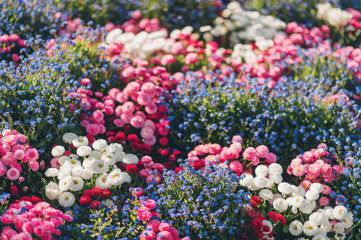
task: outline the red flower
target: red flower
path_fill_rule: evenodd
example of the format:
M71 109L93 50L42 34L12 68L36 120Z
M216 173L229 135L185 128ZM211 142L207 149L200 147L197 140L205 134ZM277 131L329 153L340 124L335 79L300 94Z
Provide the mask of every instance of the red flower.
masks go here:
M92 201L90 204L90 209L96 209L100 206L101 202L94 200L96 201Z
M168 108L167 108L162 104L158 106L158 111L161 113L166 113L168 110Z
M183 167L178 167L176 168L175 168L174 172L177 173L178 173L183 170Z
M250 201L250 203L255 210L259 209L258 208L258 205L253 201Z
M12 195L18 195L19 193L19 189L15 186L11 186L10 189Z
M92 189L88 189L84 191L83 194L84 195L88 195L86 196L93 197L94 195L94 191Z
M279 221L279 217L276 215L278 214L272 211L270 211L270 213L269 211L267 215L274 221L277 222Z
M173 151L173 154L176 155L176 156L181 154L181 151L177 150Z
M41 201L41 199L39 197L35 196L34 195L31 199L31 202L36 203Z
M277 213L278 218L281 223L286 224L286 219L282 216L284 215L278 214Z
M126 167L126 171L129 173L133 173L137 171L137 166L133 164L128 164Z
M31 198L26 196L25 196L21 198L19 202L21 201L25 201L32 202Z
M130 128L130 126L128 125L124 125L123 127L126 132L129 132Z
M72 153L71 152L67 150L66 150L63 155L68 156Z
M168 144L168 139L165 137L163 137L159 139L159 143L164 146Z
M112 136L108 137L107 141L108 139L108 143L112 143L115 142L116 138Z
M170 154L168 157L168 160L173 162L174 161L176 160L176 156L174 154Z
M151 146L147 144L144 143L140 145L139 148L140 151L145 154L149 154L151 151Z
M97 198L97 197L101 196L102 190L102 189L98 187L94 187L93 190L94 194L93 192L93 197Z
M124 141L125 139L125 134L122 132L118 132L115 137L116 140L119 141Z
M263 200L262 202L262 199L256 196L252 196L251 200L252 200L258 204L262 204Z
M107 199L111 196L111 192L107 189L103 189L101 193L101 198L103 199Z
M160 152L161 155L163 156L167 156L169 153L170 152L166 149L162 149Z
M256 219L252 219L251 222L252 227L256 230L259 231L262 229L263 223L259 218L254 218Z
M112 131L108 131L108 133L107 131L105 135L108 136L113 136L116 134Z
M129 134L131 135L128 135L127 140L128 141L132 143L137 142L137 143L141 143L141 142L137 135L133 134Z
M87 195L82 195L84 196L81 196L79 200L80 204L85 205L89 204L90 200L91 202L91 197Z
M85 137L87 137L89 141L89 145L93 145L92 144L95 140L95 138L90 134L89 134Z

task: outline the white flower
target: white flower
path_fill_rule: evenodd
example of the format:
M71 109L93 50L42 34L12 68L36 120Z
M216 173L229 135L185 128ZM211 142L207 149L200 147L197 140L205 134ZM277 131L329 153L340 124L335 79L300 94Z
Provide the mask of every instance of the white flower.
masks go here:
M74 159L69 159L71 160L67 160L64 164L65 165L68 161L70 164L70 166L71 168L77 165L80 165L82 163L78 160Z
M92 151L92 152L89 156L88 158L91 159L101 159L102 153L102 152L96 150Z
M68 156L72 159L77 160L79 159L79 156L75 154L71 154Z
M95 158L95 160L91 158L87 158L83 161L82 165L84 168L85 169L92 169L92 163L97 160Z
M344 223L345 227L346 228L350 228L353 224L353 215L350 211L344 218L342 221Z
M137 156L132 154L126 154L123 158L123 162L126 164L137 164L138 162L139 161Z
M50 168L46 170L45 175L47 177L54 177L58 176L59 172L59 170L55 168Z
M301 196L295 196L297 197L292 197L292 203L291 201L292 206L299 208L303 205L305 199Z
M112 30L106 35L106 42L110 44L111 43L116 42L116 38L124 32L119 28L116 28Z
M102 139L97 139L99 140L94 141L92 145L92 147L96 150L97 150L101 151L107 147L107 143L106 140Z
M117 143L114 143L110 144L107 148L110 150L108 151L115 152L122 152L123 150L123 146L121 144Z
M59 146L56 146L53 148L51 152L54 157L58 157L64 154L65 150L66 149L62 146L58 145Z
M103 174L97 178L96 181L96 186L102 189L106 189L110 187L111 186L111 182L108 179L108 178L107 174Z
M301 205L299 209L300 209L301 212L305 214L309 214L315 209L316 205L315 201L313 201L305 200L302 205Z
M277 174L270 174L269 177L269 179L273 181L274 183L279 184L281 183L283 179L281 175Z
M255 174L258 176L262 176L265 177L268 173L268 167L264 165L261 165L257 166L255 170Z
M89 141L87 137L82 136L78 137L79 138L73 140L72 143L74 146L74 147L78 148L82 146L87 146L89 143Z
M87 146L80 146L77 150L77 154L82 157L87 156L89 156L90 155L92 151L91 147Z
M179 34L181 33L181 30L177 29L173 30L170 34L170 38L175 39L177 39Z
M88 169L84 169L84 171L82 173L81 177L85 180L90 180L92 177L94 173L92 170Z
M277 163L273 163L271 164L270 164L268 168L270 173L274 174L278 174L281 175L283 171L283 169L281 165Z
M112 200L108 199L104 200L102 202L105 206L110 207L111 207L115 206L114 202Z
M64 178L59 181L59 187L62 192L66 191L68 190L70 186L72 181L72 177L70 176L68 176Z
M273 206L277 211L286 211L288 209L288 205L286 200L282 198L277 198L275 201L274 199Z
M292 190L291 187L291 185L290 184L285 182L281 182L278 186L278 191L281 193L286 194L290 194Z
M102 160L94 160L91 165L91 170L95 172L96 173L104 173L108 171L109 167L109 165Z
M297 220L294 220L294 221L290 223L289 229L290 233L294 236L297 236L301 234L303 230L303 226L301 222Z
M59 204L63 207L71 207L75 202L75 197L72 193L68 192L63 192L59 197L58 202L59 200Z
M268 226L269 231L263 231L263 234L266 235L272 232L273 228L273 227L272 223L266 220L264 220L262 221L263 225L264 226Z
M319 227L319 233L321 234L328 235L326 234L330 232L332 228L332 224L328 221L324 221Z
M308 236L313 236L318 233L318 228L316 224L314 222L310 221L306 221L303 226L303 232Z
M244 174L241 176L242 178L239 182L242 186L247 187L251 186L254 182L254 179L252 175L246 174Z
M266 178L263 176L256 176L254 179L254 184L259 188L264 188L266 187L268 182L267 178Z
M67 156L62 156L60 157L59 157L58 161L60 165L63 165L65 162L66 161L71 159Z
M110 153L111 154L107 154L103 155L101 159L107 163L108 165L112 165L116 163L117 158L112 154Z
M333 228L334 232L338 234L343 234L345 230L345 226L343 222L339 222L337 223L333 226Z
M333 6L329 3L323 3L321 4L317 4L317 17L322 20L327 20L327 13L332 7Z
M76 134L72 133L65 133L62 138L64 139L62 140L66 143L71 144L73 140L77 139L78 137Z
M323 220L323 216L318 212L316 212L312 213L309 217L309 220L313 222L317 225L320 225L321 224Z
M82 178L80 177L72 177L72 180L70 184L69 189L73 191L79 191L83 188L84 184L84 182Z
M84 169L83 167L79 165L75 165L74 167L73 165L72 171L72 175L76 177L78 177L82 176Z
M329 240L329 239L326 235L322 234L316 234L313 238L313 240Z
M272 191L271 191L268 189L263 189L259 192L259 196L263 199L267 201L271 200L273 198L273 194Z
M322 184L318 183L313 183L310 185L310 189L309 190L315 191L319 193L321 193L323 191L323 187Z
M130 175L129 174L124 172L120 172L118 176L117 176L114 174L109 176L109 180L113 182L111 183L116 186L118 186L124 183L130 183L131 179Z
M313 201L311 200L317 200L319 198L319 194L318 192L313 190L308 190L310 191L307 191L305 195L306 199Z
M59 187L56 183L51 181L51 182L48 183L45 187L45 193L48 199L53 200L57 199L60 196L61 192L60 188Z
M336 206L333 210L333 215L336 219L341 220L345 217L347 213L347 209L344 206L340 205L338 206Z
M327 11L327 20L330 24L336 28L341 28L347 25L350 20L352 19L353 15L350 13L346 11L344 11L338 8L332 8Z

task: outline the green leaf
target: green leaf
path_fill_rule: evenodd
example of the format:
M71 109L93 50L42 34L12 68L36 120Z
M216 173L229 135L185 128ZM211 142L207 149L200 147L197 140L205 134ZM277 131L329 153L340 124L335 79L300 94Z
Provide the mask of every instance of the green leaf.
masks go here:
M286 225L284 225L283 230L284 233L288 233L289 231L289 227Z

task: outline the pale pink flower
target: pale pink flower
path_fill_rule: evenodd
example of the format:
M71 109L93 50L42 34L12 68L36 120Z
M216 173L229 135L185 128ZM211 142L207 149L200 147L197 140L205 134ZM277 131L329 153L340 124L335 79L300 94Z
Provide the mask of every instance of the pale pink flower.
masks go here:
M134 112L135 108L135 106L133 102L131 102L127 101L129 102L125 102L122 107L122 112L125 113L130 114Z
M141 92L140 92L137 98L137 102L141 105L149 105L151 103L152 99L152 98L149 94Z
M155 85L151 82L147 82L143 84L141 88L141 91L145 93L152 94L155 92Z
M148 139L152 138L153 135L154 137L154 130L148 127L143 127L141 130L141 135L143 139Z
M140 116L135 116L131 118L130 123L133 127L138 128L142 128L144 125L144 118L143 118Z
M198 60L198 55L195 53L188 53L185 58L185 63L188 65L196 63Z
M262 158L266 158L269 152L268 147L267 147L264 145L259 145L261 146L257 146L256 149L256 153L258 157Z

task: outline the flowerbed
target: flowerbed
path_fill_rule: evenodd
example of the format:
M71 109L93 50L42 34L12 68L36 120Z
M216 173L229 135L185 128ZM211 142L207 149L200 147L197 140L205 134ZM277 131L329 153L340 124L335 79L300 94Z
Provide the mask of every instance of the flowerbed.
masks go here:
M244 239L360 239L361 205L360 179L361 133L360 81L361 51L360 41L361 25L361 5L351 1L295 2L288 5L271 1L187 1L186 5L180 1L48 1L0 1L0 240L33 239L134 239L149 240Z

